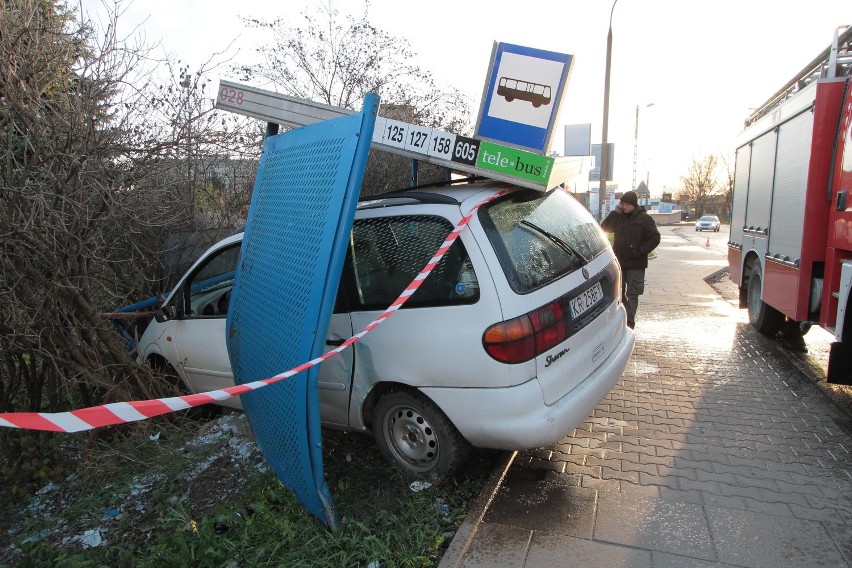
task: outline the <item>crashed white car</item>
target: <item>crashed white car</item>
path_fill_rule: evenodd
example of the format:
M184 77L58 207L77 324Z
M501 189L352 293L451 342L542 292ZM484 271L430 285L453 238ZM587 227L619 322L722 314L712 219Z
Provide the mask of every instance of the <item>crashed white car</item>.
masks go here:
M621 272L605 236L589 213L569 194L559 189L546 193L514 187L509 193L480 208L450 250L405 306L349 349L321 364L319 375L321 416L324 426L372 433L386 459L413 474L448 474L461 464L470 446L510 450L539 448L566 436L587 417L620 378L635 345L620 298ZM490 181L390 194L359 203L326 344L331 349L364 328L390 305L430 259L456 224L475 206L507 185ZM208 249L175 287L137 345L140 360L173 374L187 392L198 393L234 385L225 340L226 314L243 236L237 233ZM239 399L229 399L222 404L239 406Z

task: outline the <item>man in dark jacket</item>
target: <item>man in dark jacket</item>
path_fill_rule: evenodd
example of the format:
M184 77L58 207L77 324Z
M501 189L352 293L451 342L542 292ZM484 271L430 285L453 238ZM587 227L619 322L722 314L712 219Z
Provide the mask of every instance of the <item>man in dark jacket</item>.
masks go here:
M622 296L627 312L627 325L633 329L635 325L635 317L638 306L638 296L644 292L644 282L645 270L648 265L648 254L659 245L661 237L654 221L647 213L645 207L639 206L637 194L632 190L624 193L616 209L605 218L601 225L604 231L614 233L613 249L622 269Z

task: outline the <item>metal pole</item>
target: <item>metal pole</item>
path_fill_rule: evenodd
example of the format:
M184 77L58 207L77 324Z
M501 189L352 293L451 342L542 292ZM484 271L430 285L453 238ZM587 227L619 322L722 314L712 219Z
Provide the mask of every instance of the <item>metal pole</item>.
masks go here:
M604 101L602 123L601 159L600 172L599 199L600 214L599 218L603 219L604 203L606 196L606 190L607 174L609 166L609 156L607 142L608 128L609 99L612 41L612 17L617 0L614 0L611 10L607 40L604 95Z
M280 125L276 123L267 122L264 139L274 136L278 134L280 129Z
M638 131L639 115L640 105L636 105L635 125L634 140L633 176L633 182L632 189L637 190L637 184L636 180L637 176L638 158ZM652 102L644 105L644 108L650 108L656 104ZM648 182L646 180L646 187Z
M184 80L182 84L186 91L186 143L187 175L187 187L189 199L189 220L190 226L194 231L195 225L194 185L192 178L192 158L191 154L192 150L191 111L191 90L192 86L187 67Z
M633 176L631 189L635 190L636 188L637 159L638 157L638 132L639 110L639 104L636 105L635 118L634 145L633 168Z

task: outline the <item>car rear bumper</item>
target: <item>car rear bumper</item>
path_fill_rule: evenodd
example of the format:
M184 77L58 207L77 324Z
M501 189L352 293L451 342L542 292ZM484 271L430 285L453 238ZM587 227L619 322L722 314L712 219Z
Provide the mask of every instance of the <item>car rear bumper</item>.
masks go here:
M475 447L509 450L534 449L554 442L568 435L591 414L593 410L607 395L623 374L632 353L636 337L631 329L626 328L622 339L607 359L581 383L552 405L545 405L541 389L536 379L517 386L506 388L421 388L445 413L464 437Z

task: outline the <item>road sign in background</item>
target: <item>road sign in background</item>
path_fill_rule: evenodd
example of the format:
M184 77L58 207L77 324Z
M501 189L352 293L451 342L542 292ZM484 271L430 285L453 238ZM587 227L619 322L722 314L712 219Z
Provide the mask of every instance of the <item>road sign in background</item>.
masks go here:
M572 124L564 126L564 150L563 155L568 156L591 156L591 123L584 123L582 124Z
M598 181L600 180L601 148L602 144L593 144L591 148L592 154L595 160L596 167L592 169L595 174L595 180L592 179L590 173L590 181ZM608 143L608 158L607 169L605 179L607 181L613 180L614 164L615 158L614 143Z
M569 76L573 59L572 55L495 42L477 122L475 136L481 138L542 154L548 153L554 126L558 118L562 96Z

